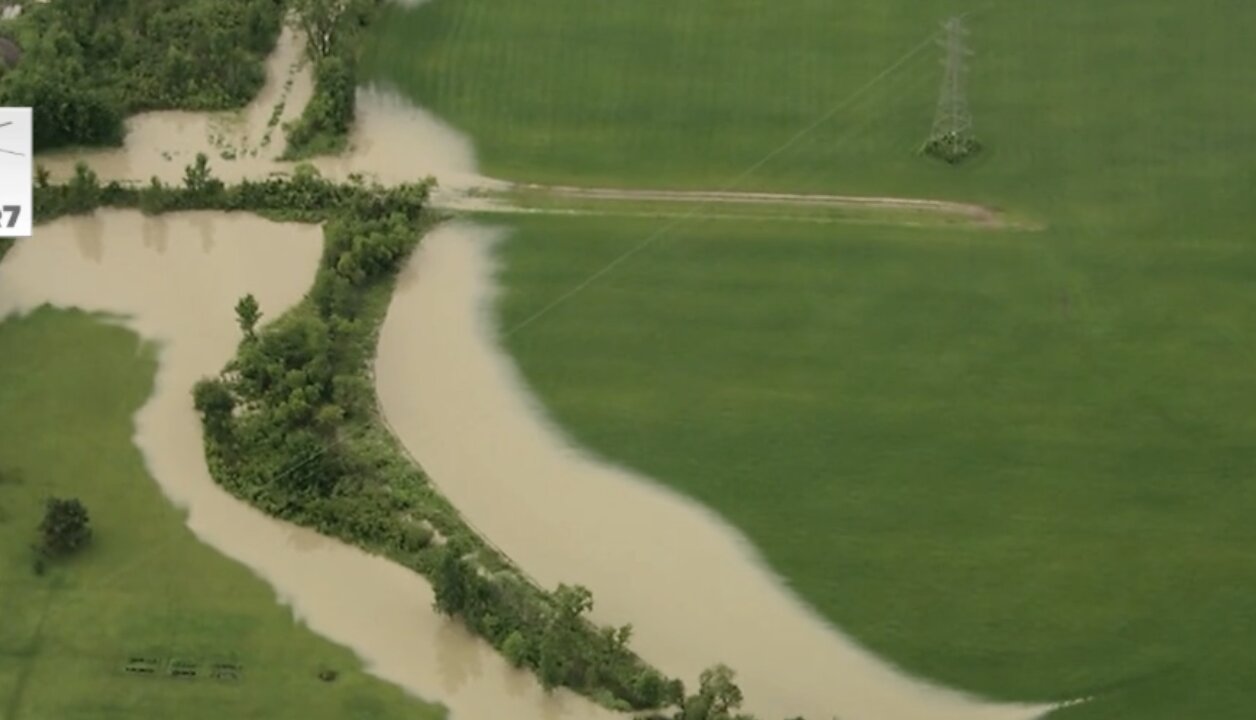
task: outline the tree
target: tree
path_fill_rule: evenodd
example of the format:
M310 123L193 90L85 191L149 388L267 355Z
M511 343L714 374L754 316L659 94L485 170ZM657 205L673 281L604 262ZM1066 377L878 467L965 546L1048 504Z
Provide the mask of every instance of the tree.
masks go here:
M66 205L70 212L87 212L95 208L99 202L101 190L97 174L82 160L76 162L73 176L66 185Z
M668 703L667 692L667 684L665 678L652 668L643 668L633 680L633 693L637 702L644 707L660 707Z
M80 549L87 544L91 536L88 512L78 499L61 499L53 497L48 499L44 517L38 528L41 536L39 548L44 555L55 557L68 555Z
M474 572L461 558L461 549L456 542L451 542L444 547L433 581L436 609L447 616L453 617L463 612L469 600L468 573Z
M531 651L530 644L525 636L520 630L516 629L508 635L501 648L503 655L516 667L523 667L528 663L528 659Z
M230 434L232 417L235 406L235 400L226 384L219 380L206 378L198 382L193 388L194 407L202 415L202 420L211 436L221 439Z
M592 596L589 590L581 586L570 586L561 583L553 594L554 609L545 627L539 650L540 660L538 669L541 682L547 689L566 684L570 685L581 676L587 665L587 649L583 632L583 615L592 608Z
M698 692L686 698L677 720L733 720L732 712L740 706L743 700L742 690L734 683L734 671L722 663L701 672L700 685Z
M208 163L208 157L203 153L198 153L193 164L185 167L184 184L187 190L199 199L204 200L210 196L220 193L224 190L224 183L214 177Z
M255 339L255 328L262 315L259 305L251 292L240 299L235 307L237 322L247 339L251 340Z
M294 23L306 35L309 51L316 61L331 54L335 48L341 32L347 29L342 20L352 4L351 0L296 0L292 3Z

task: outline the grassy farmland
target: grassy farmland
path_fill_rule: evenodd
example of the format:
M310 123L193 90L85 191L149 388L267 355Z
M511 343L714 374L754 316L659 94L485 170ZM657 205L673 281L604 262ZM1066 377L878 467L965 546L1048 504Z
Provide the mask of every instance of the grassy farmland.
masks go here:
M1256 499L1244 473L1256 458L1250 405L1256 386L1246 359L1256 347L1247 319L1256 307L1242 280L1256 270L1256 256L1181 251L1147 259L1114 244L1072 247L1066 268L1055 256L1068 239L1050 234L1008 244L989 234L712 221L679 230L508 341L531 383L565 427L586 445L673 484L721 511L753 538L774 566L821 611L888 656L930 677L1003 698L1048 699L1109 690L1116 694L1071 716L1123 718L1146 699L1138 684L1154 680L1157 711L1136 716L1173 718L1215 707L1209 718L1247 717L1256 698L1238 679L1254 667L1243 656L1256 628L1249 593L1256 585L1249 556L1256 542L1248 517ZM658 222L539 218L521 222L516 237L504 246L502 326L510 329L653 229ZM1156 278L1156 299L1141 294L1148 277Z
M944 197L1038 210L1056 224L1075 214L1088 226L1102 220L1159 225L1165 218L1243 209L1253 170L1238 148L1252 148L1256 128L1242 120L1256 115L1256 96L1239 92L1251 61L1245 32L1256 8L1236 0L1209 0L1188 11L1170 0L1030 2L1026 0L787 0L707 0L598 3L568 0L513 4L482 0L435 0L416 9L397 8L375 25L366 65L371 77L390 82L473 137L487 174L518 180L587 185L714 188L723 186L813 124L815 128L739 183L739 188ZM990 149L983 159L958 171L915 157L932 119L940 67L930 34L943 17L969 9L973 50L970 96L979 135Z
M1256 249L1252 242L1256 96L1240 91L1254 59L1247 37L1256 6L1225 0L1185 7L1167 0L1096 3L709 0L612 3L548 0L521 5L475 0L437 0L379 23L370 70L473 135L488 174L533 182L619 186L780 190L950 198L1012 209L1047 225L1040 234L691 220L507 341L530 382L566 429L588 446L694 495L746 530L776 568L820 611L885 655L925 675L996 697L1029 700L1098 695L1094 702L1061 712L1066 718L1250 718L1256 711L1249 647L1256 636L1252 468L1256 455L1252 414ZM502 328L510 330L673 220L587 217L519 219L515 238L504 246ZM986 154L954 170L913 155L931 121L938 67L928 33L946 15L973 9L972 105Z
M442 712L405 696L400 690L365 675L353 654L312 635L275 602L272 590L246 570L197 542L147 474L131 439L131 415L150 393L155 365L153 347L140 344L134 335L81 313L45 310L0 325L0 466L0 715L8 720L43 718L367 718L438 718ZM54 494L81 498L91 513L95 539L85 552L36 578L29 553L45 497ZM226 660L243 666L237 682L128 675L122 669L131 654L164 658L181 657L206 663ZM336 682L324 683L315 676L323 667L340 671Z

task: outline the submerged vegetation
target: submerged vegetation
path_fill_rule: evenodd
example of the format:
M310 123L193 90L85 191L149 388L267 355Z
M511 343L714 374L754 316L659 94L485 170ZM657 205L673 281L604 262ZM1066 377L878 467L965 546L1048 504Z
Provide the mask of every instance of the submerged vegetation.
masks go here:
M124 132L123 120L128 114L155 109L211 110L245 106L264 83L263 60L275 44L284 11L283 0L129 0L125 2L78 0L71 2L26 2L22 15L6 24L6 31L20 44L24 55L16 67L5 71L0 79L0 106L34 106L34 149L43 150L66 145L108 145L121 143Z

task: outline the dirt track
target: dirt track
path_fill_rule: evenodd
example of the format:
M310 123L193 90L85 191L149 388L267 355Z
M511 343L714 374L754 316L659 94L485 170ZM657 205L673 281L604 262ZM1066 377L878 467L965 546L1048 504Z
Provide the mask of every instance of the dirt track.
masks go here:
M997 228L1014 226L1002 214L993 209L979 205L941 200L891 197L720 191L672 191L515 184L514 189L557 199L651 202L744 204L906 211L945 215L966 219L976 225Z

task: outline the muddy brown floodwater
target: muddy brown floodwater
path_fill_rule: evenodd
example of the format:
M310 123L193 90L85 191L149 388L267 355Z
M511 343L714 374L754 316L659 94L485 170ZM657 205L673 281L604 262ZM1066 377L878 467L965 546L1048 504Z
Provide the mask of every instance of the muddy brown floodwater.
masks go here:
M801 713L820 720L1028 720L1048 708L988 703L912 679L863 649L807 609L770 573L742 537L713 514L645 478L603 463L573 447L546 417L495 340L491 246L500 232L460 221L432 232L405 270L382 332L377 369L381 402L399 437L443 491L482 532L542 583L578 582L595 591L597 620L636 627L634 645L648 661L692 684L701 668L723 661L737 669L751 709L769 718ZM120 314L126 324L162 347L154 395L136 415L135 439L154 477L173 503L188 511L188 525L203 541L256 571L311 629L358 652L371 672L471 720L594 720L615 716L568 692L543 693L533 678L510 667L489 646L434 613L427 581L405 568L266 516L217 487L208 474L189 390L197 379L220 371L239 339L231 308L241 294L253 292L271 319L298 300L311 282L322 243L314 227L271 223L242 214L189 213L149 219L128 211L109 211L40 226L0 263L0 317L47 303ZM84 159L104 180L181 182L184 167L199 151L209 154L216 175L230 182L293 169L277 159L284 142L280 124L297 116L313 89L298 38L286 29L267 67L267 83L256 102L236 113L149 112L129 119L126 147L37 157L58 179L66 176ZM463 135L384 89L361 89L357 123L346 154L314 163L329 178L361 173L387 184L438 176L445 207L481 208L471 189L502 185L477 174L473 146ZM673 588L695 584L720 603L691 601Z
M312 280L322 245L318 227L271 223L246 214L188 213L148 219L132 211L109 211L37 227L34 239L19 241L0 265L0 319L46 304L114 314L143 337L159 343L159 364L154 393L135 417L135 440L151 473L172 503L188 512L187 525L205 543L252 569L316 632L357 652L370 671L430 701L443 702L457 719L583 720L614 717L582 698L563 692L547 695L531 676L511 668L489 645L433 612L430 585L414 572L340 542L276 520L229 495L212 481L204 458L200 425L189 391L197 380L217 373L233 355L240 336L231 307L241 295L253 292L267 317L274 318L300 299Z
M102 179L145 184L154 176L168 183L182 183L184 169L199 153L207 154L214 176L229 182L263 178L272 173L291 173L296 163L278 160L286 145L282 124L298 117L313 91L310 64L303 59L303 41L289 28L285 28L266 66L266 83L256 99L243 109L234 112L202 113L166 111L144 113L128 118L126 144L120 148L48 152L35 158L57 179L69 178L77 161L85 161ZM430 176L440 178L436 198L451 206L474 205L478 202L466 197L467 190L501 188L508 184L478 175L472 142L450 126L386 88L368 87L357 90L357 117L345 153L308 160L326 177L342 180L354 172L387 184L418 181Z
M766 718L798 715L849 720L1026 720L1043 714L1048 707L994 704L914 680L862 648L806 608L766 568L743 538L713 513L642 476L609 465L574 447L546 416L495 337L493 245L504 233L467 222L454 222L429 233L401 277L381 334L376 369L381 404L394 431L448 498L483 533L547 587L563 582L584 584L594 592L597 621L634 626L633 646L649 661L692 684L703 667L722 661L736 669L750 710ZM701 593L678 592L678 588L703 588Z

